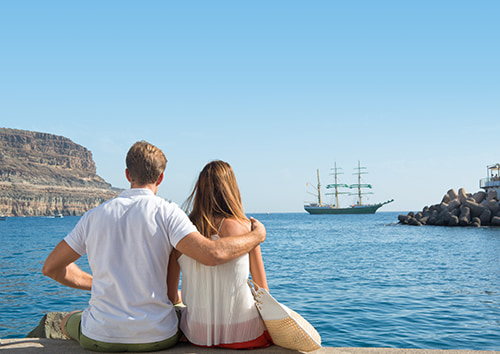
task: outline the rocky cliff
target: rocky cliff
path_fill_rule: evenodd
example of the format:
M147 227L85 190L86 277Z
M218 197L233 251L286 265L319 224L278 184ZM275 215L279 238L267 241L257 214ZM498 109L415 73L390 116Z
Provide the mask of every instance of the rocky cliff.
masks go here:
M86 211L117 195L120 192L96 174L96 167L90 151L67 138L46 133L0 128L0 213L9 216L48 216L57 214L68 215L81 215Z

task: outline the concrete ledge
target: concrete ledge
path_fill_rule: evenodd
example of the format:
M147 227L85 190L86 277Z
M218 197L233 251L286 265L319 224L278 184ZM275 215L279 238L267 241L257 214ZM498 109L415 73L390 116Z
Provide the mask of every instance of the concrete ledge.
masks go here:
M61 319L68 313L62 312L50 312L44 315L37 327L30 332L27 338L11 339L0 339L0 354L20 354L31 353L35 354L42 353L64 354L97 353L82 349L76 341L71 340L63 334L60 328ZM483 354L500 353L495 351L450 350L405 349L391 348L341 348L325 347L310 353L313 354ZM266 354L296 354L301 352L285 349L278 346L272 346L267 348L255 350L242 350L212 349L197 347L185 342L181 342L173 348L161 351L157 351L152 353L186 354L241 354L251 352Z
M1 354L36 354L43 353L64 354L95 353L81 348L77 342L71 340L39 338L24 338L20 339L0 339L0 348ZM309 353L314 354L485 354L500 353L496 351L451 350L406 349L390 348L336 348L326 347ZM180 343L173 348L166 350L154 352L155 353L182 354L242 354L247 352L267 354L291 354L300 352L289 350L276 346L272 346L268 348L250 351L244 350L210 349L197 347L186 343Z

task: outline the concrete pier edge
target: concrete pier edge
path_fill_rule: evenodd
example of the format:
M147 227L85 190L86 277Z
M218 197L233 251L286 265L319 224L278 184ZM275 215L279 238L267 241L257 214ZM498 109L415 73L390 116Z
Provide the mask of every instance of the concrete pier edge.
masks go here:
M82 349L77 342L71 340L59 339L37 338L21 338L19 339L0 339L0 350L2 354L35 354L42 353L65 354L96 353ZM320 349L309 353L314 354L416 354L485 354L500 353L499 351L455 350L423 349L376 348L346 348L324 347ZM152 353L185 354L241 354L250 352L254 353L271 354L285 354L302 353L300 352L286 349L276 346L272 346L267 348L255 350L237 350L219 349L201 348L185 343L180 343L174 347L166 350L154 352Z
M42 318L39 323L33 330L29 332L26 338L0 339L0 354L31 354L46 353L63 354L96 353L81 348L79 344L65 336L61 329L61 321L68 312L48 312ZM346 348L324 347L320 349L309 353L314 354L380 354L384 353L391 354L463 354L500 353L496 351L451 350L417 349L381 348ZM236 353L241 354L251 352L266 354L287 354L300 353L302 352L287 349L274 345L267 348L255 350L235 350L197 347L186 342L179 342L175 347L165 350L153 352L157 353L182 354L227 354Z

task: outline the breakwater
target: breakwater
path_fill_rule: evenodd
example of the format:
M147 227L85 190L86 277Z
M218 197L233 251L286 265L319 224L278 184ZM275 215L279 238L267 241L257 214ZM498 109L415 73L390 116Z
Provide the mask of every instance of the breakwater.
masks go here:
M444 196L441 203L429 206L425 206L422 211L416 213L411 212L406 215L403 214L398 216L398 220L402 224L417 226L425 225L448 226L472 226L476 227L485 226L500 226L500 207L497 192L491 189L488 193L480 191L473 194L467 193L464 188L460 188L458 194L454 189L450 189Z

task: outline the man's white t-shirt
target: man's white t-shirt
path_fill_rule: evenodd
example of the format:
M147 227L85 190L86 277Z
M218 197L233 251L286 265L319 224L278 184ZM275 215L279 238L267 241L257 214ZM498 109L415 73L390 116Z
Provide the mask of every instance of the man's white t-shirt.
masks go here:
M117 197L85 213L72 231L64 239L71 248L81 255L86 253L93 276L91 296L88 308L84 310L82 317L82 333L91 339L111 343L150 343L164 340L176 335L178 321L173 307L168 298L166 280L169 257L172 250L183 237L197 230L183 211L176 205L156 196L149 189L130 189L123 192Z

